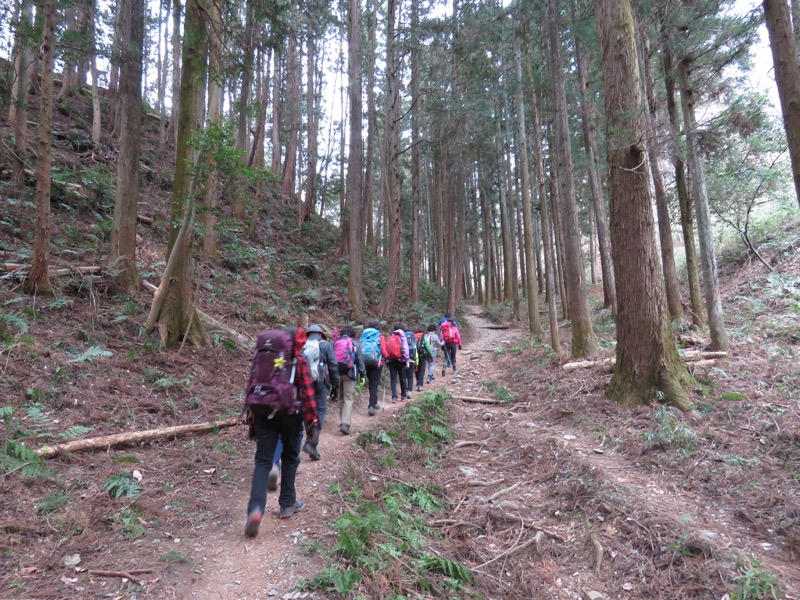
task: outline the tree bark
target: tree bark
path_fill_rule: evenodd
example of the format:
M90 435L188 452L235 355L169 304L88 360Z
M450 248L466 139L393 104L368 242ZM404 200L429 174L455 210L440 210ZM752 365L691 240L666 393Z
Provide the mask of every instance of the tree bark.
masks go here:
M14 146L14 156L12 162L12 179L18 198L23 196L25 188L25 171L28 148L28 100L32 69L32 65L35 59L32 51L29 37L32 26L32 19L33 3L29 0L24 0L20 6L20 22L15 35L15 44L17 48L14 64L15 79L12 88L12 95L8 121L14 128L15 141Z
M412 303L418 302L419 296L420 235L419 216L422 209L420 183L420 106L422 101L419 78L420 74L419 64L420 42L415 36L411 43L410 55L411 117L411 181L412 187L410 267L409 279L410 297ZM411 27L412 35L416 36L419 29L419 0L411 0Z
M177 144L177 125L179 116L180 104L181 76L181 47L181 35L180 31L181 19L181 0L172 0L172 60L173 68L172 87L171 110L170 120L166 136L175 138Z
M630 0L595 0L595 16L600 37L606 113L611 215L612 257L616 272L618 304L617 323L617 362L606 396L628 406L664 399L682 409L688 409L690 405L686 392L689 376L679 357L668 318L655 242L655 226L652 213L647 166L647 150L644 144L647 120L636 53L634 24Z
M363 284L362 279L364 246L362 217L363 203L363 182L362 165L363 161L362 112L362 75L361 24L361 0L349 0L348 56L349 122L350 131L347 179L347 189L350 226L349 237L350 252L349 261L348 294L354 318L357 322L364 322L363 305Z
M775 74L789 150L792 173L798 204L800 204L800 66L798 60L795 38L793 34L789 7L786 0L763 0L763 6L773 59Z
M296 25L290 25L287 43L286 88L287 99L286 108L286 126L287 140L286 157L283 165L282 188L284 195L290 196L294 189L296 174L296 166L300 128L301 66L299 42L299 36ZM292 22L295 23L299 17L296 3L292 3Z
M591 315L583 279L577 211L573 185L573 166L562 62L562 55L555 0L547 0L548 59L553 89L556 144L555 148L558 162L558 179L560 194L559 201L564 239L564 271L572 330L571 357L578 358L593 356L598 351L597 340L592 328Z
M24 290L28 293L41 295L53 293L48 273L51 228L50 213L52 170L52 120L54 80L55 35L56 13L55 0L43 0L43 33L41 47L42 62L37 153L35 202L36 211L35 240L30 274L24 283Z
M316 42L313 36L309 34L307 42L308 56L307 93L307 133L308 143L305 199L301 216L301 222L309 221L313 211L316 195L317 162L318 146L318 125L319 121L317 105L317 96L315 88L316 54Z
M367 98L367 139L364 174L365 180L364 193L363 227L366 234L365 247L373 250L376 246L373 211L374 199L374 184L375 178L373 172L375 148L381 147L378 138L378 122L375 103L375 73L376 51L376 25L375 6L373 5L367 16L367 40L366 61L367 84L366 88Z
M681 86L681 99L686 135L686 145L690 168L694 203L699 237L705 306L708 317L712 350L724 351L728 350L729 344L724 322L723 312L718 285L717 265L713 243L709 208L704 173L697 146L698 133L695 117L693 89L691 85L690 70L690 59L685 57L678 64L678 75Z
M138 294L139 284L136 263L136 232L139 196L139 166L142 114L142 63L144 40L144 0L120 0L120 38L118 42L120 51L119 110L120 136L117 169L117 182L114 217L106 266L109 271L115 273L114 280L120 291L131 296Z

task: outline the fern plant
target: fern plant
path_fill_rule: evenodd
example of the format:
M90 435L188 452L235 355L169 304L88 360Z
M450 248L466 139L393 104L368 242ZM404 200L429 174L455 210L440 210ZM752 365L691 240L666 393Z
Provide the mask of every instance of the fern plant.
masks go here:
M86 351L72 359L68 362L73 363L88 362L93 363L96 358L101 357L108 357L113 356L113 352L105 350L101 347L97 345L94 345L89 347Z
M125 495L132 500L138 497L142 491L142 487L133 478L131 472L125 472L115 475L109 476L104 483L104 487L112 498L116 500Z

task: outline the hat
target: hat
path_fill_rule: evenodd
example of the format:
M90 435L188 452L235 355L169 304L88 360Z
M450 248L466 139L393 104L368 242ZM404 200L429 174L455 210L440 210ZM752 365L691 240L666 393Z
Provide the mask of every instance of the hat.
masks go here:
M321 335L323 339L327 339L327 337L324 331L320 325L316 324L313 324L306 330L307 334L317 333Z

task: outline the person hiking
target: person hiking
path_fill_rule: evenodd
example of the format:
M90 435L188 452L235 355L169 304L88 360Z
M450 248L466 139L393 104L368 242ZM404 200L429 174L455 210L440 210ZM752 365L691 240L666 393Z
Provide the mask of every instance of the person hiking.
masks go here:
M370 321L363 330L360 339L360 341L368 385L369 394L368 413L369 416L373 416L377 413L378 393L378 388L380 381L383 368L382 343L383 337L380 332L380 324L376 321Z
M428 369L428 365L433 356L433 351L422 327L420 327L414 335L417 349L418 362L416 372L416 376L417 392L423 391L423 386Z
M409 359L406 371L406 376L407 380L406 385L408 399L411 399L411 393L414 388L414 380L419 358L416 344L415 333L409 328L404 331L408 347Z
M409 353L404 324L396 323L391 334L385 337L382 346L382 355L389 370L390 374L390 383L392 398L392 402L395 403L399 401L397 394L397 383L399 379L400 384L401 400L410 399L410 395L407 390L407 378L406 374L409 363Z
M453 320L450 319L440 322L440 329L441 337L444 343L444 347L445 359L442 366L442 376L446 375L446 370L448 363L451 367L454 375L456 372L456 351L461 349L462 339L457 326Z
M256 536L266 507L267 481L278 439L282 441L280 494L278 503L280 518L287 518L304 509L305 502L297 498L295 482L299 458L299 443L304 421L310 443L317 442L319 435L319 421L310 368L302 353L307 337L304 329L291 327L281 330L266 331L259 334L245 397L250 437L256 441L253 473L244 534L249 537Z
M431 383L435 378L435 365L439 350L444 346L444 342L441 340L436 332L436 325L431 324L427 326L428 332L425 337L432 351L432 357L429 363L427 377L427 383Z
M340 329L341 336L334 342L334 350L338 364L338 368L341 376L339 400L340 432L344 435L349 435L354 397L355 387L358 379L365 376L365 369L360 342L356 340L356 332L352 326L348 325Z

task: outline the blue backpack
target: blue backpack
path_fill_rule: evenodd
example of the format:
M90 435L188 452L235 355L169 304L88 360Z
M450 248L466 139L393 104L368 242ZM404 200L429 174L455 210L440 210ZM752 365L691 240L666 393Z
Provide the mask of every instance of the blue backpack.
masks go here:
M411 363L418 363L417 352L417 346L414 334L412 330L406 330L405 333L408 345L409 355L409 359Z
M381 354L380 331L374 328L366 328L362 333L360 340L363 358L365 366L374 366L379 364L382 358Z

